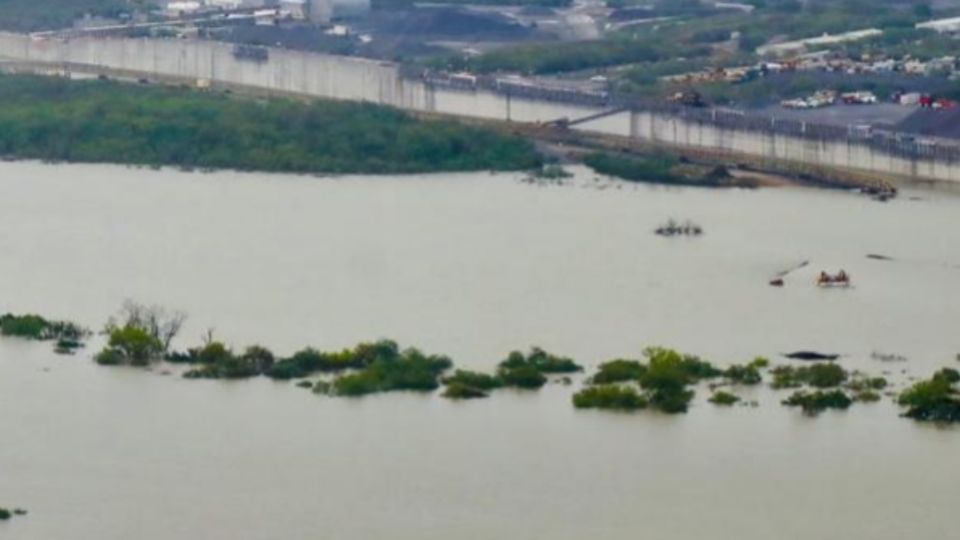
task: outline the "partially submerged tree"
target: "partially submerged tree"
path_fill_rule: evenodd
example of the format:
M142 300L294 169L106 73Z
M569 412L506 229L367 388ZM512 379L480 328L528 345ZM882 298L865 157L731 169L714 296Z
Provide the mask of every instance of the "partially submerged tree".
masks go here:
M180 331L186 318L185 314L181 312L168 313L165 309L159 306L148 306L128 300L124 303L119 316L120 324L114 317L107 323L105 331L109 336L108 345L94 357L97 362L104 365L116 365L125 364L141 366L162 358L169 348L172 341Z

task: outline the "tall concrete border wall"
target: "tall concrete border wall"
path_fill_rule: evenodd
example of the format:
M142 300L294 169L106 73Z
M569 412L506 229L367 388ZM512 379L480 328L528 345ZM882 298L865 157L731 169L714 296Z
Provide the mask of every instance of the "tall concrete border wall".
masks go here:
M191 83L202 81L251 87L277 92L344 100L371 102L411 110L493 120L536 123L588 117L604 110L602 105L560 102L494 91L486 88L451 88L435 85L414 77L403 77L397 64L356 58L270 48L266 59L241 58L234 54L234 45L207 41L118 38L35 38L21 34L0 33L0 58L67 71L118 73L169 78ZM819 126L786 122L711 109L662 109L648 107L605 116L576 126L577 130L637 139L665 145L701 149L720 155L750 155L766 160L897 176L918 180L960 184L960 145L935 141L917 141L890 133L856 134L836 126Z

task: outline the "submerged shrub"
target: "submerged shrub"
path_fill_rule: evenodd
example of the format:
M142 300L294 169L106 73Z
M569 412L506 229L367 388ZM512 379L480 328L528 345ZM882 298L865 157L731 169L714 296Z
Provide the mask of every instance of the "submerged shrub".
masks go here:
M752 364L747 365L731 365L723 372L723 376L735 384L750 385L755 385L762 382L762 377L758 368Z
M160 340L143 328L128 325L126 326L112 329L109 334L108 344L102 351L95 356L95 360L102 365L114 365L127 364L137 366L144 366L162 357L164 352L164 345Z
M960 373L956 369L950 368L943 368L934 374L933 379L939 379L945 381L950 384L954 384L960 381Z
M282 359L273 364L267 371L267 375L272 378L281 379L289 379L306 377L320 370L323 360L323 355L315 349L309 347L294 353L291 357Z
M899 406L907 408L904 416L920 421L928 421L942 423L960 422L960 396L954 387L956 378L953 374L954 370L946 368L936 373L930 380L918 382L900 394L898 401Z
M41 316L32 314L20 315L16 315L8 313L0 316L0 334L7 336L12 336L38 340L51 339L48 334L49 328L49 322Z
M695 393L691 390L687 389L687 385L694 384L704 378L712 378L722 373L718 369L694 356L685 356L674 350L662 348L648 348L645 353L649 360L646 371L640 380L640 384L651 407L667 413L685 413Z
M498 378L503 381L504 386L526 389L538 389L547 383L547 377L535 367L528 365L508 368L501 367L498 371Z
M527 389L537 389L543 386L547 381L546 374L572 373L582 371L582 367L569 358L553 355L535 346L527 355L517 350L509 353L508 357L498 364L497 377L505 386Z
M489 396L488 392L478 387L472 386L459 382L447 383L446 389L443 394L443 396L451 399L468 399L485 398Z
M192 349L185 355L179 355L181 360L200 366L187 372L183 375L188 378L245 378L258 376L273 365L274 359L272 352L262 346L250 346L240 355L236 355L221 342L211 342L203 347L196 349Z
M323 395L330 395L332 388L332 384L326 381L320 380L313 385L312 391L316 394Z
M759 370L769 367L770 363L769 359L762 357L757 357L749 363L748 366L752 367Z
M404 350L398 357L381 357L360 371L338 377L333 383L333 393L342 396L356 396L379 392L385 392L402 390L429 391L439 388L439 376L453 365L447 356L433 355L426 355L414 348Z
M186 317L180 312L169 314L160 306L147 306L129 301L124 303L120 315L124 322L118 324L113 318L107 323L105 331L109 336L107 347L95 356L95 360L102 365L128 364L142 367L153 361L162 359L169 348L171 342L179 332Z
M646 371L646 366L639 361L622 359L617 359L600 364L597 373L589 380L593 384L604 384L633 381L639 380L643 376Z
M17 315L9 313L0 316L0 335L35 340L57 340L54 349L57 354L71 354L77 349L83 346L83 339L89 335L89 331L74 323L66 321L52 321L35 314Z
M508 357L499 364L499 368L510 369L527 366L531 366L541 373L545 374L564 373L571 373L578 372L583 370L582 366L578 365L570 358L557 356L549 353L538 347L533 347L527 355L519 351L514 351L509 354Z
M740 401L740 397L734 394L724 391L716 391L709 399L710 402L717 405L726 406L730 406Z
M868 377L860 375L855 375L848 383L846 387L852 391L857 392L870 392L885 389L889 382L883 377Z
M572 401L576 408L590 408L627 411L645 408L648 404L646 399L638 393L636 389L629 386L614 384L603 384L587 387L573 395Z
M841 366L831 363L817 363L803 368L806 372L805 378L808 384L814 387L821 388L826 388L837 387L847 380L847 373Z
M815 416L827 409L845 410L854 402L847 394L840 390L821 391L809 392L797 391L781 403L787 406L799 406L806 415Z
M771 385L774 389L797 388L804 385L808 385L818 388L833 388L841 385L848 379L848 373L839 365L832 363L816 363L808 366L779 366L770 371L773 375L773 381Z
M303 378L319 372L336 372L352 369L362 369L380 360L397 360L400 356L399 348L396 342L389 340L381 340L376 342L362 343L353 348L331 353L319 351L309 347L297 352L290 357L277 362L266 372L269 377L280 379Z
M501 387L503 386L503 382L498 376L472 371L457 369L452 376L444 378L443 383L449 385L458 384L483 390L489 390Z

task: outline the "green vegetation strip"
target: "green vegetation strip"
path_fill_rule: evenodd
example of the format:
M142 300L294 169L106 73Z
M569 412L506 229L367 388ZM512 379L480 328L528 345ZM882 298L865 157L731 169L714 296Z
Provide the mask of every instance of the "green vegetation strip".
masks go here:
M0 75L0 156L71 162L98 162L191 168L228 169L306 173L415 173L444 171L519 170L540 167L540 160L531 142L524 139L450 121L417 119L397 109L368 104L322 101L308 103L286 99L256 100L181 88L127 85L105 81L72 81L60 78Z
M555 355L535 346L527 352L513 351L490 373L454 369L450 357L425 353L415 348L402 348L391 339L365 343L340 351L324 352L308 347L282 359L263 346L250 346L238 354L209 334L203 345L180 353L169 348L184 322L184 315L130 302L105 326L106 346L93 357L102 365L148 366L162 361L188 365L184 378L234 379L264 376L277 380L295 380L295 385L322 395L347 397L398 391L432 392L443 386L443 396L452 399L484 398L499 388L538 390L552 377L568 383L567 376L584 370L571 358ZM697 385L707 381L712 392L707 401L719 406L754 405L730 390L760 385L767 373L773 390L795 389L781 404L801 409L805 415L815 416L827 410L845 410L855 403L877 402L889 385L887 379L847 370L834 362L818 362L800 366L786 365L772 367L765 357L742 364L734 364L722 369L701 358L658 346L645 349L642 359L616 359L601 364L572 397L574 408L625 411L648 409L668 414L687 413ZM960 423L960 371L944 367L929 379L918 382L896 395L896 402L905 409L903 416L922 422ZM0 315L0 335L32 339L59 339L66 333L82 338L89 334L74 323L52 322L40 315Z

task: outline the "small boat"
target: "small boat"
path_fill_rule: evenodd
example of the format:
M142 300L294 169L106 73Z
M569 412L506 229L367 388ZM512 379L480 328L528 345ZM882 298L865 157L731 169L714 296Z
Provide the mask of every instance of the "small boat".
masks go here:
M775 278L771 280L770 279L769 284L770 286L779 287L783 287L785 283L783 278Z
M822 270L817 279L816 284L821 287L849 287L851 283L850 277L844 270L840 270L837 274L832 275Z

